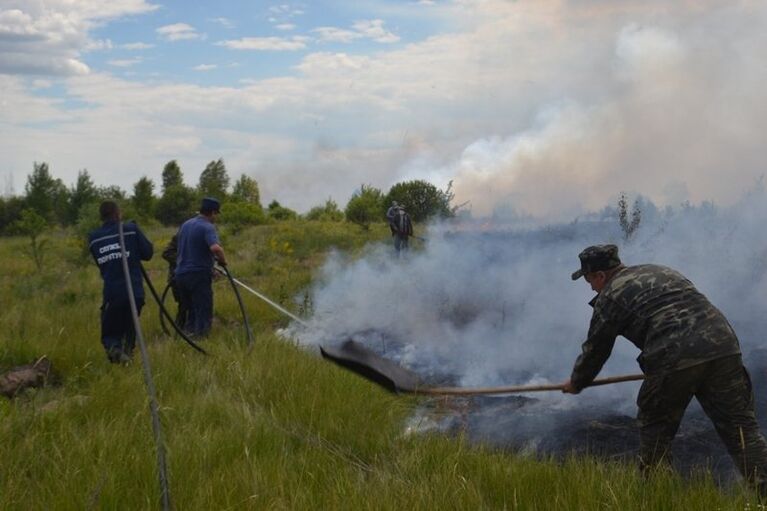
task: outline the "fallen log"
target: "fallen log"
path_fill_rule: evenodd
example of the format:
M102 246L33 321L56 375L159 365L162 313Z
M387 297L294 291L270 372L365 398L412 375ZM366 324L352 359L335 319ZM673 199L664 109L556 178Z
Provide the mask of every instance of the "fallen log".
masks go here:
M41 387L47 383L51 374L52 364L46 356L42 356L32 364L14 367L0 376L0 394L9 398L13 398L25 389Z

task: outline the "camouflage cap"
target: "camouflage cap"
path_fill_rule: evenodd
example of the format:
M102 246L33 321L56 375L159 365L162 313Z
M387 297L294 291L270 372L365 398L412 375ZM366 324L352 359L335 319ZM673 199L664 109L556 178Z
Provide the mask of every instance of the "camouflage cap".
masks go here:
M608 270L619 266L621 262L618 256L618 246L611 244L606 245L597 245L588 247L581 252L578 256L582 267L571 275L572 280L576 280L586 274L591 272Z

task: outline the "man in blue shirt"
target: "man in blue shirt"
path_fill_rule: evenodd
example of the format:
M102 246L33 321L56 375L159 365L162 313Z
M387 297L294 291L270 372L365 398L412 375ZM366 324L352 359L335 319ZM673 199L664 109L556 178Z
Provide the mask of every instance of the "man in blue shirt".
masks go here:
M110 362L115 363L125 363L130 361L135 344L135 331L122 262L122 254L119 237L118 224L121 220L120 209L114 201L103 201L98 211L104 225L88 234L89 248L99 268L103 282L103 299L101 309L101 340ZM140 267L140 260L150 260L153 254L153 245L139 229L135 223L126 223L123 228L130 278L137 309L139 314L144 303L144 292Z
M213 296L212 283L214 259L222 266L226 266L226 258L214 225L220 212L220 202L214 198L204 198L201 203L200 214L184 223L178 232L177 263L174 276L179 293L180 303L188 312L184 329L193 336L207 336L211 327L213 312Z

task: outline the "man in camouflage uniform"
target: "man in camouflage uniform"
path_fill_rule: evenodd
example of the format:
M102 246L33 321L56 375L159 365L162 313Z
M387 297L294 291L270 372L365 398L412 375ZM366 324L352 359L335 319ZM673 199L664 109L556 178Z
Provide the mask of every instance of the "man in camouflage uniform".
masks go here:
M741 473L763 496L767 496L767 444L756 420L750 378L743 364L738 340L734 331L722 313L681 274L667 267L656 265L623 266L616 245L590 246L579 254L581 268L572 274L573 281L583 277L598 294L590 303L593 313L587 338L575 363L570 380L564 384L564 392L577 394L594 379L610 355L617 336L622 335L642 350L637 360L646 376L637 399L640 434L640 465L645 472L662 462L668 462L670 444L676 433L686 408L694 395L712 422Z

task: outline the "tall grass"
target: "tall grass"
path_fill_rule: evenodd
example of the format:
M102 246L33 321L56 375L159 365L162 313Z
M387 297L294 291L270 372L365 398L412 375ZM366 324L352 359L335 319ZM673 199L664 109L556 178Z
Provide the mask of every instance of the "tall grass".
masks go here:
M150 349L168 450L171 493L176 509L507 509L536 510L611 509L745 509L757 505L743 489L717 490L706 477L688 483L669 473L644 482L633 467L590 460L538 461L469 444L465 439L434 435L406 436L403 425L418 400L393 396L274 335L274 328L286 325L285 319L250 296L244 295L256 336L255 348L248 352L235 298L224 282L215 283L216 315L213 335L204 343L212 356L202 357L180 341L162 336L156 307L149 301L142 314L142 326ZM50 240L44 271L37 272L32 261L16 256L26 240L10 238L0 240L0 368L28 362L44 354L52 360L61 384L0 401L0 509L158 509L159 493L147 400L139 361L127 367L108 365L99 341L100 278L93 262L83 259L80 245L61 233ZM293 299L311 283L312 274L331 246L354 253L368 243L388 239L383 224L367 232L342 224L292 222L255 228L223 237L233 274L298 312ZM166 265L158 256L146 266L158 287L164 284ZM173 232L158 228L148 233L159 253Z

